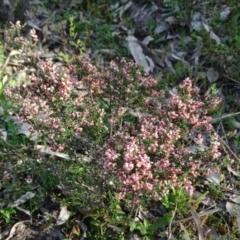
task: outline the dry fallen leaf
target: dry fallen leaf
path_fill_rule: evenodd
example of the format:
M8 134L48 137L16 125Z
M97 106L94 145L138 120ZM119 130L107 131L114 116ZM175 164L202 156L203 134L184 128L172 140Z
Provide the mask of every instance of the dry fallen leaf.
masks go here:
M166 65L171 72L176 75L176 71L173 66L172 62L170 61L168 55L167 57L166 55L164 63L165 61Z
M204 240L203 230L201 226L201 221L200 217L193 207L190 205L189 204L190 211L195 222L197 227L198 233L198 239L200 240Z
M221 181L221 176L213 167L209 168L211 169L211 173L205 177L209 182L219 185Z
M11 238L14 236L18 228L24 228L25 224L23 223L31 223L31 221L29 220L26 220L18 222L17 223L12 226L14 227L12 227L10 232L9 235L5 240L9 240L14 238Z
M239 204L227 201L226 206L226 208L228 212L231 216L235 216L240 215L240 208Z
M48 25L46 25L48 24L44 25L42 29L43 37L42 43L45 43L49 38L52 33L49 29Z
M212 68L209 68L207 72L207 78L210 83L217 81L219 78L219 73Z
M136 63L143 67L145 72L152 72L154 67L154 63L153 63L152 59L151 59L143 53L143 49L141 45L138 41L134 36L128 36L126 39L131 53Z
M31 133L32 134L29 130L30 126L31 128L30 124L26 123L22 123L21 125L20 123L17 133L20 134L24 134L25 136L30 137Z
M125 12L132 6L133 2L132 1L128 1L130 2L126 2L128 3L124 6L120 7L119 17L121 21L123 21L122 17L124 13Z
M61 207L61 210L58 218L56 224L58 226L63 224L69 219L70 215L70 212L66 209L68 208L64 206L65 207Z
M18 199L12 203L8 204L8 207L14 207L19 206L19 205L24 203L31 198L33 198L35 195L35 193L31 192L27 192L27 193L23 195Z
M60 158L62 158L68 160L71 158L66 154L52 151L50 147L43 145L35 145L35 149L39 151L40 154L45 155L49 155L56 156Z
M205 226L204 229L204 235L207 236L205 237L210 236L210 239L213 240L218 240L220 239L220 235L216 232L216 230L211 227L207 226ZM208 239L207 237L206 239Z
M4 140L5 142L7 139L7 131L4 130L6 129L0 129L0 138Z
M228 17L230 13L231 12L229 7L225 6L224 5L224 9L220 12L220 17L222 21L225 21Z
M226 208L228 212L231 216L236 217L238 230L240 230L240 205L236 203L230 202L228 201L226 204Z
M191 22L191 26L192 30L198 31L202 30L203 26L202 21L202 14L199 12L194 12L192 18Z
M231 202L235 203L240 204L240 196L233 196L235 195L232 196L228 199L232 201ZM239 205L239 207L240 207L240 206Z
M169 29L169 25L165 22L160 22L157 26L154 31L155 34L158 34L163 32Z
M211 38L216 41L217 44L220 44L221 42L220 38L213 32L210 26L205 23L202 23L205 29L210 35Z
M142 42L144 44L147 46L150 42L151 41L155 39L150 36L148 36L144 38Z
M229 164L227 167L228 171L232 173L234 175L238 177L240 177L240 173L236 171L233 169L232 168Z

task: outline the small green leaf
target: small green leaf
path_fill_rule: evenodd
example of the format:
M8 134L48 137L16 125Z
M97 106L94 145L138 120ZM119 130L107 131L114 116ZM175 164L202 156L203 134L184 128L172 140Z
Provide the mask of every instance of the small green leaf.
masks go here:
M3 87L4 85L2 81L0 81L0 91L1 95L3 91Z
M130 225L130 231L132 232L136 229L137 225L137 223L135 222L131 222Z
M139 225L138 228L140 232L142 235L146 235L148 231L147 232L147 228L143 225Z
M11 208L7 208L9 209L4 209L0 210L0 213L4 219L6 223L10 223L11 219L11 215L16 213L15 209Z
M170 215L172 214L165 214L164 216L152 224L149 228L150 230L154 232L155 231L160 228L166 227L170 222L172 216Z

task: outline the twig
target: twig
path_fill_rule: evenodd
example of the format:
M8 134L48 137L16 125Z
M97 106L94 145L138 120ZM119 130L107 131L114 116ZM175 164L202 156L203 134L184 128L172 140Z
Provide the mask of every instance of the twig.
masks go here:
M176 206L172 214L172 217L169 224L168 231L168 240L172 239L172 230L171 232L173 220L176 214L177 210L177 206Z
M236 112L236 113L227 114L217 118L213 118L210 122L211 123L216 123L216 122L221 120L227 118L238 115L240 114L240 112Z
M25 221L21 221L15 224L14 225L11 229L9 236L5 239L7 240L10 240L14 235L18 226L23 224L26 223L31 223L31 221L29 220L23 220Z
M201 217L212 214L213 213L217 212L221 209L217 208L214 208L216 209L209 210L202 213L198 213L199 217ZM191 220L193 220L193 217L192 216L184 219L178 220L173 220L173 223L178 223L185 222Z
M234 82L238 83L239 85L239 81L236 80L226 75L223 74L221 75L233 81Z
M228 149L228 150L240 163L240 160L237 156L226 143L222 140L219 141ZM228 153L227 152L227 154L228 154Z

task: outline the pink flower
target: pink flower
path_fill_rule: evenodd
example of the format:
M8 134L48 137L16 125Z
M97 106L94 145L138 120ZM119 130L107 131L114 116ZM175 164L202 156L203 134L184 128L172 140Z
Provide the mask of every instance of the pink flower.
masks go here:
M184 186L186 187L184 187L187 194L191 196L193 195L194 189L190 180L189 182L187 179L184 179Z
M153 189L153 185L149 183L144 183L144 189L148 191L152 191Z
M125 162L123 166L123 169L128 172L129 172L134 168L134 164L133 163L129 163Z
M199 133L197 136L198 137L194 139L194 140L196 144L201 145L203 143L203 139L202 134Z

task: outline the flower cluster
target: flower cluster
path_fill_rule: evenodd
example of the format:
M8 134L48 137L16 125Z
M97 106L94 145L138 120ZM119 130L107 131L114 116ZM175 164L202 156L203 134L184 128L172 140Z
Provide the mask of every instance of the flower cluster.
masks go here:
M115 133L105 146L106 151L103 155L105 169L117 175L121 183L121 188L119 191L119 198L123 198L130 195L134 192L135 196L134 202L138 202L146 191L148 198L161 199L169 190L169 186L182 187L191 195L194 189L192 179L203 173L211 163L211 159L218 159L221 155L218 149L219 145L217 136L213 134L210 145L205 147L205 153L201 152L201 148L205 143L202 134L211 134L212 125L208 122L212 119L206 115L203 102L199 101L199 89L193 86L191 80L187 77L175 92L170 94L170 97L161 100L161 106L140 119L139 124L134 126L135 131L130 128L126 128L121 132ZM147 112L150 106L148 104L154 102L155 96L154 99L146 101L143 107ZM194 145L196 151L190 151Z
M151 76L141 71L134 62L123 59L118 62L112 61L107 68L99 68L90 63L89 57L72 59L66 66L60 67L51 61L38 60L33 62L36 71L31 71L25 84L20 87L8 87L5 91L5 96L14 106L9 112L14 113L14 109L19 109L16 113L17 117L31 124L32 130L37 132L41 140L48 144L56 151L73 151L72 144L75 135L84 134L91 140L96 151L92 157L98 159L97 165L102 168L101 176L111 175L113 183L120 199L126 199L131 198L136 204L143 199L158 200L168 194L170 187L184 188L187 193L191 195L194 189L194 178L206 172L212 160L217 161L220 156L218 136L211 133L212 127L206 106L200 99L198 88L193 86L192 82L188 77L177 89L173 89L168 95L163 91L158 89L158 82ZM31 32L33 42L37 41L35 33ZM135 110L139 111L139 114L134 114ZM19 44L24 44L21 40Z
M29 123L32 127L32 131L37 132L41 140L47 141L51 148L56 151L71 150L72 144L70 140L74 134L80 134L83 130L83 128L95 126L96 122L92 118L92 114L99 121L100 116L105 114L99 107L91 112L89 108L84 109L87 97L85 97L86 93L77 90L81 83L75 81L76 72L71 64L67 67L57 67L53 62L49 61L38 60L36 66L36 71L29 75L29 82L20 87L9 87L5 89L5 95L7 99L13 103L13 108L18 108L17 117ZM91 107L94 108L95 104L93 103ZM9 112L14 112L11 108ZM68 145L69 149L65 149Z
M123 134L123 133L117 132L114 141L111 141L111 145L115 147L111 149L110 148L106 150L105 155L106 161L104 161L104 166L107 171L112 172L116 172L118 177L120 181L124 186L120 194L121 198L124 198L128 191L133 191L137 193L137 194L143 190L151 191L153 188L152 182L153 176L151 170L151 166L150 157L146 153L144 147L139 144L139 139L129 136ZM115 148L121 148L122 155L114 149ZM125 162L121 163L121 158L122 156ZM120 167L123 171L117 171ZM116 137L118 135L118 140Z
M5 44L5 48L9 50L15 49L13 50L18 50L22 55L21 57L26 59L26 55L31 54L32 54L34 49L36 48L38 40L38 37L35 29L32 29L30 32L30 39L28 39L22 36L21 34L21 30L25 27L21 25L20 21L17 21L16 24L10 23L10 27L6 29L4 29L3 34Z
M137 64L132 61L127 62L124 58L118 63L114 61L111 61L108 67L100 70L96 67L91 64L89 58L85 57L80 60L79 69L82 76L82 80L85 85L88 86L89 90L93 95L94 97L107 98L112 100L113 104L117 104L123 107L127 105L132 107L135 102L141 103L142 97L140 93L145 92L151 87L157 85L157 81L151 76L144 73L139 69Z

